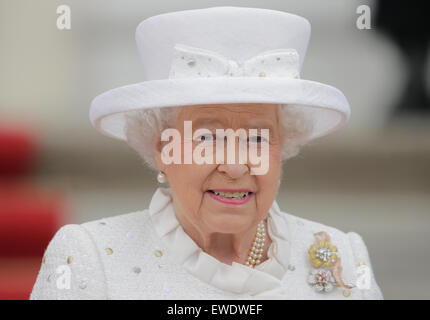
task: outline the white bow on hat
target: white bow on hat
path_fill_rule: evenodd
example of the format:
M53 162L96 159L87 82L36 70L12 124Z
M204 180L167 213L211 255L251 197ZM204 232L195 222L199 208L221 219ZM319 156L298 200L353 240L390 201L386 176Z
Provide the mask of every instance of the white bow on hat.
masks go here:
M299 71L300 67L299 56L295 49L282 49L266 51L242 62L229 59L218 53L208 50L189 46L182 44L176 44L174 47L174 55L169 75L169 78L217 77L276 77L299 78Z

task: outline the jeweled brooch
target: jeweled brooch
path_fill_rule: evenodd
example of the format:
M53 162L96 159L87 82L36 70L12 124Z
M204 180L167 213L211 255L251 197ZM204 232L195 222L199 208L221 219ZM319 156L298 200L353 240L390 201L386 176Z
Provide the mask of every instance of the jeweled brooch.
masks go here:
M318 292L329 292L338 287L351 290L352 286L346 285L342 279L342 271L341 260L338 254L338 248L331 244L329 235L325 232L314 233L317 240L316 244L312 244L309 248L308 252L310 261L312 265L315 269L312 269L308 277L308 283Z

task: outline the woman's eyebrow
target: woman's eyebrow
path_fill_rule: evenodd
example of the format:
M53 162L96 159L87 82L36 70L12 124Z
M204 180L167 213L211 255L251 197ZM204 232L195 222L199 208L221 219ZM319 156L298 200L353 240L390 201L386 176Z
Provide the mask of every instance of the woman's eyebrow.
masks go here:
M247 123L246 124L244 128L249 129L269 129L270 135L271 133L271 136L274 131L274 127L272 123L268 121L262 121L256 120L258 121L251 121Z
M195 127L200 127L204 125L218 126L223 127L223 122L218 119L214 118L199 118L195 120L191 120L192 122L192 126ZM261 129L268 129L273 130L274 128L272 123L268 121L260 121L256 120L258 121L250 121L244 124L242 127L246 129L252 128Z
M193 129L204 128L211 130L222 129L226 129L221 121L217 118L198 118L194 120L191 120ZM262 120L256 119L257 120L252 120L245 123L243 125L241 128L246 130L253 129L257 129L257 134L261 134L261 129L269 129L269 136L271 140L275 137L274 132L274 128L273 124L269 121Z
M195 120L192 120L191 119L193 128L199 128L204 127L204 128L208 127L223 128L223 125L221 121L217 119L213 118L199 118Z

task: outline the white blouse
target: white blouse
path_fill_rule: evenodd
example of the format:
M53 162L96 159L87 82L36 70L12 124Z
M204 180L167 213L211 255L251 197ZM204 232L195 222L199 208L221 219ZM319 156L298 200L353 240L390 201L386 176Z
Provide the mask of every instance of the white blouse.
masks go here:
M205 253L184 231L174 215L170 188L158 188L153 196L148 209L85 223L80 225L72 224L63 226L52 239L45 253L39 273L30 298L35 299L345 299L383 299L382 294L374 278L366 246L360 236L353 232L345 232L282 212L275 200L269 211L268 220L268 232L272 242L268 250L268 259L254 268L234 262L228 265ZM311 272L315 270L309 259L308 248L317 241L314 234L323 231L330 236L332 244L337 246L342 265L342 280L353 288L336 287L328 292L318 290Z

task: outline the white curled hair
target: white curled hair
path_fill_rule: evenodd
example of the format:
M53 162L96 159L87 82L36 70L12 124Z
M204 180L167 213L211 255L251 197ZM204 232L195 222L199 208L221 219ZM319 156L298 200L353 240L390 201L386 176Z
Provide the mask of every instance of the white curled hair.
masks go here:
M157 164L155 158L155 143L160 140L162 131L166 129L174 126L177 112L180 107L164 107L152 109L130 111L125 114L126 120L125 132L128 145L137 152L144 162L152 169L158 171ZM281 134L283 138L283 143L281 153L281 158L283 161L291 158L295 156L299 153L301 147L305 145L312 130L312 122L306 117L301 109L290 105L279 104L279 116L281 128Z

